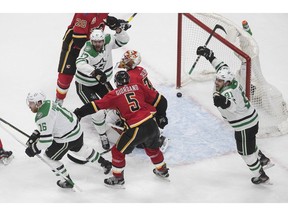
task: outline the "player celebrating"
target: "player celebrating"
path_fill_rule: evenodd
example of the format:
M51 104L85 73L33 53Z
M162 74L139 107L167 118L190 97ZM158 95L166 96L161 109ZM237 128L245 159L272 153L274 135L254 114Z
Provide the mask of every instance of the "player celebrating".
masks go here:
M255 176L250 180L255 184L266 183L269 179L262 167L267 167L271 164L270 159L265 156L258 148L256 144L256 134L258 133L259 121L258 113L245 95L243 88L234 77L227 65L215 57L213 51L205 47L201 46L197 50L197 55L202 55L213 65L216 70L215 91L213 95L214 104L218 109L223 117L232 127L235 131L235 136L238 152Z
M117 87L115 90L111 91L100 100L95 100L82 106L80 109L78 108L74 111L77 116L80 119L85 116L96 112L101 109L118 109L121 118L124 122L125 128L117 142L112 148L112 166L113 176L104 180L104 183L109 186L121 186L126 182L124 181L125 155L131 153L137 145L144 143L146 153L150 158L155 167L153 171L156 175L166 179L170 176L162 153L159 148L158 141L160 132L151 112L147 104L153 105L159 114L165 113L167 108L167 101L165 97L161 95L156 91L150 89L140 84L129 83L129 75L125 70L116 72L114 80Z
M106 24L110 29L114 30L121 26L126 30L130 28L131 26L127 21L118 19L112 16L109 16L108 13L75 13L71 23L68 27L63 38L62 48L58 68L58 75L56 93L56 102L62 105L76 71L76 67L75 63L81 49L87 40L88 42L91 32L95 29L100 29L104 30Z
M52 171L56 170L64 175L66 179L57 181L57 185L62 188L73 188L74 184L70 177L68 172L63 163L60 161L65 154L70 150L79 156L86 158L86 160L92 163L98 161L104 170L104 174L108 174L112 167L111 162L106 160L95 150L83 144L83 133L78 120L75 114L60 106L56 103L50 100L45 100L45 95L41 91L37 92L32 92L27 95L27 104L33 113L36 113L35 122L37 125L38 129L34 131L26 143L28 147L26 148L25 152L29 157L33 157L37 154L41 154L41 150L46 149L44 155L54 169Z
M125 30L121 28L116 28L116 34L114 35L106 34L101 30L96 29L91 33L90 40L85 43L81 50L76 62L77 69L76 76L76 85L77 93L83 103L87 103L94 100L101 98L106 94L113 88L109 81L110 81L113 75L112 50L120 47L128 43L129 37ZM104 149L109 149L109 144L108 139L106 134L100 134L100 138ZM93 122L96 128L98 123L94 121L94 116L92 116Z

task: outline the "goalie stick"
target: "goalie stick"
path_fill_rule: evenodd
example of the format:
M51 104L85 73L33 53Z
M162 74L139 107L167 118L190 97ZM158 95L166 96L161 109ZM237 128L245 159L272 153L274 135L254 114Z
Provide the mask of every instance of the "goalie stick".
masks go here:
M222 30L226 33L225 28L218 24L216 24L209 36L206 42L205 41L204 47L206 47L210 41L213 35L217 29L221 29ZM196 60L192 66L189 72L189 75L192 73L195 67L201 56L202 55L198 55L197 59Z

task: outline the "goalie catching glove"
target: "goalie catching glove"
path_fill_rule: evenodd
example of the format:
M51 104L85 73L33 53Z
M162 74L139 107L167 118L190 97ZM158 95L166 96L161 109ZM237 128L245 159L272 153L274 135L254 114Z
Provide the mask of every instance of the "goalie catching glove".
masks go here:
M40 137L40 132L38 130L34 130L34 131L26 143L27 147L28 146L25 151L25 152L29 157L33 157L37 154L40 154L41 152L42 151L37 148L37 143Z
M229 98L227 98L219 93L220 92L214 92L213 97L214 105L217 107L222 107L220 108L224 109L228 108L231 104L231 102L227 99Z
M102 84L106 83L107 81L107 76L104 72L99 69L95 69L91 74L91 76L95 77L97 81L101 83Z
M199 46L197 49L196 54L199 55L203 56L208 60L209 60L210 63L212 63L212 62L215 58L213 51L209 49L208 48L203 46Z

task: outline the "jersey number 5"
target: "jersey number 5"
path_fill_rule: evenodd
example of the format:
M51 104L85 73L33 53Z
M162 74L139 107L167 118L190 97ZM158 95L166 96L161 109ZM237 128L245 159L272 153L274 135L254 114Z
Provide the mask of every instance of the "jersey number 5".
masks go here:
M135 96L134 92L129 93L125 94L125 96L128 102L130 110L133 112L134 112L140 109L139 103L135 97Z

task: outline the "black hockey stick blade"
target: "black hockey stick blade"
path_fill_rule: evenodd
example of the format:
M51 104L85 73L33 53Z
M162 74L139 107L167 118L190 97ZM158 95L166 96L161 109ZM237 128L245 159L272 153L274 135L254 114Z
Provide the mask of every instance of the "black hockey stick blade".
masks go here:
M80 164L86 164L88 161L84 159L77 158L77 157L72 155L68 153L67 156L69 159L75 163ZM101 157L104 153L105 154L111 151L111 148L107 150L100 153Z
M72 155L68 153L67 156L69 159L75 163L80 164L85 164L89 161L85 160L82 160L78 158L77 158Z

